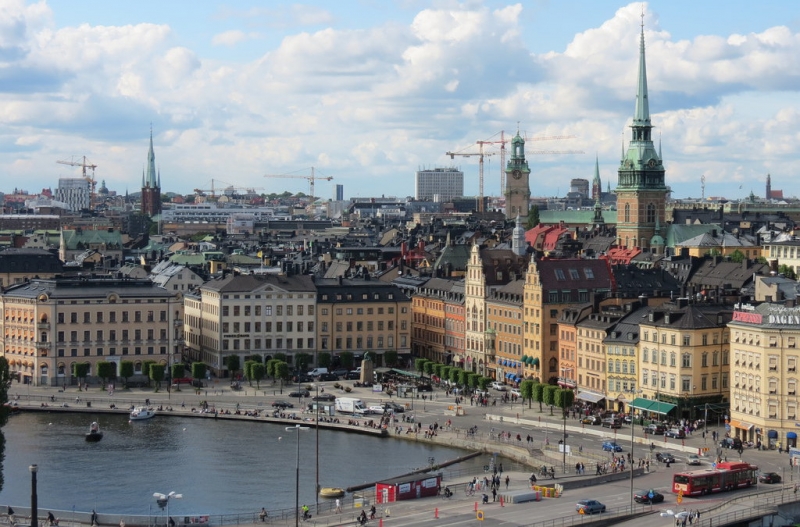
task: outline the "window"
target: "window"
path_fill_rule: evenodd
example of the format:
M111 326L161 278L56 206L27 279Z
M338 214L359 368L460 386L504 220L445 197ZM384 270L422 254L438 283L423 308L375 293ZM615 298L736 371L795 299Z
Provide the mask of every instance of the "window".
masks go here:
M685 352L682 356L682 367L685 368L690 368L691 366L691 354Z
M73 323L77 323L77 313L71 313L70 316L70 322Z
M90 316L92 315L88 312L84 312L83 315L83 323L87 323L85 324L91 323Z

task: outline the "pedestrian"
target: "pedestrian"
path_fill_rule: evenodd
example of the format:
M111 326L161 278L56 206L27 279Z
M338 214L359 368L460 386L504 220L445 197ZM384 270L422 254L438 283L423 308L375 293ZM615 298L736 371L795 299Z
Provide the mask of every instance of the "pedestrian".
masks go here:
M499 465L499 472L501 476L503 472L503 465L501 462ZM519 439L519 434L518 437Z
M335 511L336 513L340 513L342 512L341 505L341 500L338 498L336 498L335 503Z
M266 522L266 519L268 515L266 510L262 506L262 508L259 514L259 517L262 522Z
M497 491L496 488L492 488L492 492L493 502L496 502Z
M98 524L98 517L94 509L91 512L90 520L90 524L93 526L97 526Z
M509 486L510 481L510 477L507 475L506 474L505 483L505 484L507 491Z

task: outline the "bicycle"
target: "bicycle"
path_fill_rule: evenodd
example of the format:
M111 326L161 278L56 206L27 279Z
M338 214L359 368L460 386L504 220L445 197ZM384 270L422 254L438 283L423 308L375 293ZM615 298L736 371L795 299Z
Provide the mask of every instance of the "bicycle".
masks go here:
M443 500L448 500L452 498L453 496L453 492L448 489L443 489L439 494L440 498Z
M473 496L475 493L475 489L473 486L469 485L465 487L465 492L466 496Z

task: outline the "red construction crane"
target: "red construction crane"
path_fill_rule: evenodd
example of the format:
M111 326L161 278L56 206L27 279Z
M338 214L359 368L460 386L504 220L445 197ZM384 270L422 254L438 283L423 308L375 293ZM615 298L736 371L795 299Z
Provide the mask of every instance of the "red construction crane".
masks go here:
M81 161L67 160L58 160L56 163L76 167L82 167L82 178L90 183L90 210L94 210L95 204L95 187L96 183L95 178L95 170L97 165L89 163L86 156L82 156ZM91 176L87 175L87 169L91 169Z

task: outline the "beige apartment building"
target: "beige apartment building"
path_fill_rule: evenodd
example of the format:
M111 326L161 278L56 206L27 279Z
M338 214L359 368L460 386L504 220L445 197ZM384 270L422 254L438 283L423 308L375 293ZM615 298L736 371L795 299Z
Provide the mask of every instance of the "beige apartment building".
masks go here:
M69 385L79 382L72 375L72 364L87 363L91 366L89 377L96 379L96 362L107 361L116 364L119 373L119 363L124 360L134 362L135 373L141 373L143 361L155 361L166 366L180 358L182 346L182 294L165 291L148 280L136 280L82 277L35 280L10 287L0 295L0 321L3 336L1 353L9 362L11 371L18 373L23 381L39 385Z
M315 354L316 348L316 287L311 276L293 275L242 275L226 273L224 277L209 281L185 298L185 330L186 354L191 360L204 362L214 374L220 377L227 377L227 356L238 355L242 365L245 357L255 355L267 360L278 352L286 354L291 364L295 355L299 353Z
M387 351L396 351L401 358L410 357L411 347L412 301L400 288L392 284L371 280L320 279L316 281L317 293L317 337L319 344L318 350L336 355L344 351L351 352L356 356L370 351L376 366L385 365L382 356Z
M790 302L786 304L763 303L756 307L744 305L736 308L729 326L731 341L731 355L730 420L731 434L744 440L757 441L774 446L779 440L783 446L796 446L800 422L798 416L800 376L798 372L800 331L800 308Z

